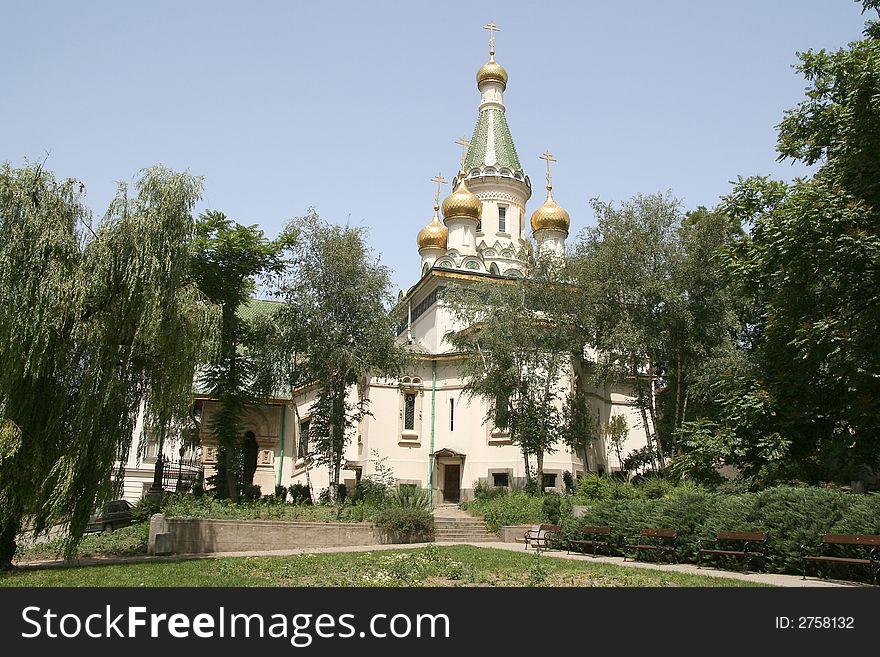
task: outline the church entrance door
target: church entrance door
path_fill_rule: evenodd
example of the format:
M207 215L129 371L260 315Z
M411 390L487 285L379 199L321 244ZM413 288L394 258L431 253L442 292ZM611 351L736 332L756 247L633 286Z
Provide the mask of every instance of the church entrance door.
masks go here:
M458 464L444 464L444 477L443 496L444 502L460 502L460 472L461 466Z

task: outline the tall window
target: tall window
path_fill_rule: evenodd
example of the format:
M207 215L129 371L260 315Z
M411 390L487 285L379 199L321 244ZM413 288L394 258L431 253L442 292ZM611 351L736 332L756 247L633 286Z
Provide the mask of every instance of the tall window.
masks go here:
M415 413L416 395L413 393L406 393L404 401L404 430L411 431L415 429Z
M454 431L454 424L455 406L455 402L454 398L450 398L450 431Z
M495 426L506 430L508 422L508 400L507 396L498 394L495 400Z
M309 436L310 420L303 420L299 426L299 441L298 458L306 458L308 454L308 444Z
M506 207L500 205L498 209L499 217L499 232L506 232Z

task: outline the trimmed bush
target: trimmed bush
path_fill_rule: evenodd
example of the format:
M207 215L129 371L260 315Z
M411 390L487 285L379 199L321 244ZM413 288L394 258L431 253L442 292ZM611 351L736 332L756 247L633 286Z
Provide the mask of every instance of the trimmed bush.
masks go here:
M401 539L405 542L431 536L434 530L434 519L429 511L422 509L392 507L379 512L375 519L375 524L379 527Z
M858 495L818 488L781 486L754 493L731 495L706 491L698 486L673 488L667 496L659 499L602 500L593 503L581 518L563 517L563 534L569 538L584 539L582 528L586 526L608 526L612 529L611 544L620 546L629 538L633 538L644 528L679 529L679 557L681 561L696 561L699 539L713 539L718 531L765 531L769 533L767 570L795 574L801 572L800 548L802 544L817 545L823 533L880 534L880 494ZM860 576L858 572L849 571L848 577Z
M132 523L135 524L149 521L152 515L161 512L162 503L156 498L148 496L144 496L135 504L132 510Z

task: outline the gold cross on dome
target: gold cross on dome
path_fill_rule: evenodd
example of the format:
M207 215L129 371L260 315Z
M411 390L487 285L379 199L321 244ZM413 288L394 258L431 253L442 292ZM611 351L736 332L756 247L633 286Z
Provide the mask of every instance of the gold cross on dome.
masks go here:
M460 166L462 171L464 170L464 165L467 155L467 150L471 145L464 136L455 141L455 143L462 146L462 153L460 162Z
M501 31L495 24L490 22L482 28L489 31L490 60L494 55L494 31Z
M437 175L430 180L437 183L437 190L435 196L435 205L438 205L441 191L441 185L449 182L443 178L441 173L439 171Z
M551 169L550 164L557 161L548 150L538 158L547 161L547 182L548 188L551 184Z

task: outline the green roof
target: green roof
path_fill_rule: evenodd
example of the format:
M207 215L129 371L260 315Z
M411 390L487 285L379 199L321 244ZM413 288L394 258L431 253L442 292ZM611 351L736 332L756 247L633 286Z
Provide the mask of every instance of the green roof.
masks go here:
M238 307L237 312L238 316L246 322L250 323L257 319L274 314L281 306L282 302L253 299L252 298Z
M465 170L469 171L475 168L481 169L488 166L499 168L508 168L514 171L523 172L522 166L518 158L504 111L494 106L480 111L465 162Z

